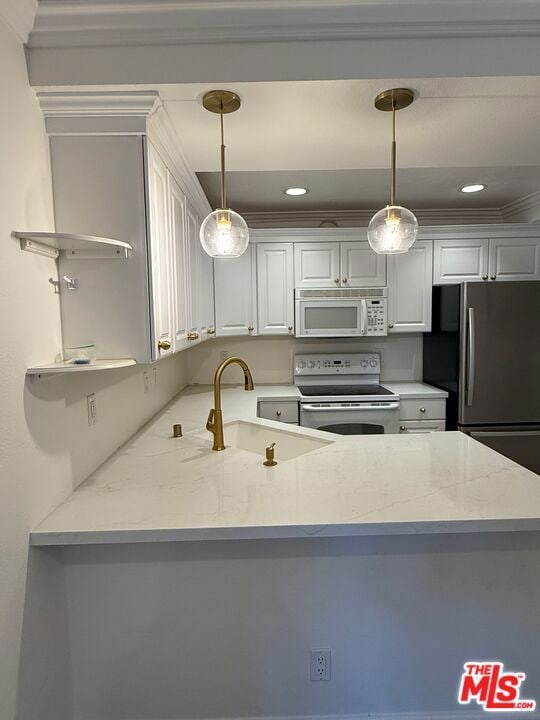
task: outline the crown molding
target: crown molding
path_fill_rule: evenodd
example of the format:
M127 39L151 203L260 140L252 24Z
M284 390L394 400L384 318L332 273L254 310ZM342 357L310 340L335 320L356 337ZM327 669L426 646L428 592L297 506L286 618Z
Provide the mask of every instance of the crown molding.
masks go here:
M0 16L17 35L23 43L27 42L34 23L34 19L38 5L37 0L0 0Z
M383 2L372 0L260 0L188 0L182 1L118 0L106 3L93 0L49 0L40 3L29 45L34 48L88 46L250 42L296 40L343 40L384 38L540 36L540 6L531 0L512 0L508 2L487 3L474 0L431 3L420 0L389 0Z
M38 92L37 97L43 113L46 118L61 117L89 117L93 116L108 117L138 117L147 118L152 114L159 102L159 92L150 91L90 92Z
M368 210L309 211L242 212L242 215L251 228L283 228L298 227L303 228L340 227L366 227L377 209ZM503 219L498 208L482 208L478 209L464 208L453 209L413 209L416 215L420 225L502 224Z
M517 222L521 221L528 222L540 222L540 190L505 205L501 209L502 216L505 222Z

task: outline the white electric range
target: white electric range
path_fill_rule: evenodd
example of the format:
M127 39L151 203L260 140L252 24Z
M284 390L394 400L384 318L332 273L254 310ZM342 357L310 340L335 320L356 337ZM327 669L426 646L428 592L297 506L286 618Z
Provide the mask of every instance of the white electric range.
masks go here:
M298 355L294 356L294 382L300 393L300 425L339 434L353 435L395 433L399 433L399 396L380 385L380 356L375 353L355 353L337 354Z

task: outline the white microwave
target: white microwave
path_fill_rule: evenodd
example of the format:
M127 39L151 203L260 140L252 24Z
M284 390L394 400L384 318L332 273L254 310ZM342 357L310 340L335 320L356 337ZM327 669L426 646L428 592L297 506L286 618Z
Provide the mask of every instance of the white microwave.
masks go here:
M297 337L344 337L387 336L387 288L356 289L310 290L295 289L295 325Z

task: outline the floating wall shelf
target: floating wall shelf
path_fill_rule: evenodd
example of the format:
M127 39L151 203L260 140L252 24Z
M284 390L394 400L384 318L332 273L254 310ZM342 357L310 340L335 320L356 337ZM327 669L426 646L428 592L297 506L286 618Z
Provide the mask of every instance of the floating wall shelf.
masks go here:
M28 232L16 231L13 235L20 240L22 250L31 252L57 259L62 252L65 257L89 258L102 258L127 257L129 252L133 250L132 246L126 242L109 238L78 234L47 232Z
M95 360L88 364L75 364L71 361L67 362L59 362L27 368L27 374L33 376L48 375L64 373L70 373L74 374L84 372L97 371L123 368L136 365L136 360L130 358L126 359L107 359Z

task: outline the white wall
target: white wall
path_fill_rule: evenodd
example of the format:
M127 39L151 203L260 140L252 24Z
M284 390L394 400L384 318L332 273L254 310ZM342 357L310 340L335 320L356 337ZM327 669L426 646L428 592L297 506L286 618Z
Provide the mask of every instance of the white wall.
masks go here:
M422 334L405 334L373 339L345 339L323 341L319 339L299 339L287 337L241 337L219 338L188 350L188 371L189 383L212 384L215 369L221 360L221 353L226 350L229 355L240 355L250 366L255 383L292 383L293 356L297 353L339 352L380 352L382 360L382 379L389 381L420 380L422 376ZM239 383L242 379L237 367L228 367L224 374L224 383Z
M523 696L540 699L540 646L538 639L540 596L540 533L503 533L497 534L413 536L208 543L190 543L72 548L66 554L66 575L72 645L75 717L79 720L172 720L190 718L247 718L275 716L368 717L367 713L398 713L396 720L438 719L437 712L448 712L453 720L479 708L459 708L456 699L460 670L468 659L502 659L509 668L528 672ZM323 647L332 650L331 682L309 682L308 650Z
M0 84L6 103L0 118L0 206L0 324L2 341L0 345L0 719L7 720L71 720L70 671L63 566L45 552L28 551L28 534L77 484L173 396L186 383L186 357L180 355L157 364L157 382L154 386L152 370L150 392L143 394L143 367L67 378L59 377L32 384L25 377L26 368L47 358L53 360L61 345L58 299L47 279L55 274L55 261L23 252L10 234L17 229L52 230L53 218L48 147L40 110L28 83L22 41L0 20ZM86 393L96 392L99 422L90 429L87 424Z

